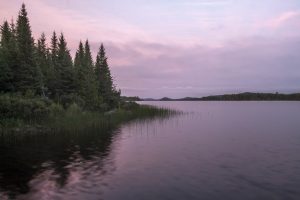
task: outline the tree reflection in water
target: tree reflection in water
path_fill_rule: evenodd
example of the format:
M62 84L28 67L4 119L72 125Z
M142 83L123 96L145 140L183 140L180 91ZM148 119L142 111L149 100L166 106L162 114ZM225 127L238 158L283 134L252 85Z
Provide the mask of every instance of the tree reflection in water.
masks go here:
M65 192L72 188L76 187L76 183L86 184L85 187L93 187L97 184L101 184L106 185L100 180L91 181L91 177L95 179L101 179L101 177L114 171L113 157L114 157L111 146L114 137L118 137L119 129L108 129L101 132L95 132L67 134L62 133L58 134L30 135L22 135L0 136L0 199L23 198L36 199L43 195L56 195L60 192ZM84 183L84 180L89 180L89 182ZM81 185L80 189L85 188Z

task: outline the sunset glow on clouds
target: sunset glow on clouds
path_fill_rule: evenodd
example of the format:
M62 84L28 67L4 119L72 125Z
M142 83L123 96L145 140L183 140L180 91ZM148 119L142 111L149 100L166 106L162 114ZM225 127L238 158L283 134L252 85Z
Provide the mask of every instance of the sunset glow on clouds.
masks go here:
M112 72L123 95L135 95L143 97L168 97L201 96L211 94L251 91L274 92L294 92L300 90L300 0L267 0L263 1L243 0L175 0L171 1L163 0L105 0L101 1L95 0L84 1L74 0L24 0L28 10L33 32L36 38L44 31L49 38L54 30L65 33L71 53L75 53L79 40L89 39L93 52L97 51L102 41L106 47ZM18 0L10 1L0 0L0 20L15 18L22 2Z

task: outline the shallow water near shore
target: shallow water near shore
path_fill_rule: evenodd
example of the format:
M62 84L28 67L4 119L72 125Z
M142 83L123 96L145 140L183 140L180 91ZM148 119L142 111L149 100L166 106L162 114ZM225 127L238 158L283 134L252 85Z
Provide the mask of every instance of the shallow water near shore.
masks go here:
M147 104L176 109L185 113L163 119L159 118L145 121L133 121L114 128L97 132L69 135L28 135L21 138L4 136L0 136L0 199L133 199L264 199L300 199L300 102L141 102L141 104Z

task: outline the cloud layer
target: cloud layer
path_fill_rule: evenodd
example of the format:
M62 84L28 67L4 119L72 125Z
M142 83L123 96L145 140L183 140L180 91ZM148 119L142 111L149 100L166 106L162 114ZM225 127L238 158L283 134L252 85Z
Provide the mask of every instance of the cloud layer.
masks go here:
M119 85L123 86L124 94L131 95L139 95L144 97L151 96L157 97L168 96L176 97L189 96L199 96L222 93L250 91L273 92L294 92L300 90L300 57L297 55L300 50L300 38L296 38L289 40L281 40L277 41L265 38L246 38L246 39L226 44L224 47L217 48L213 48L202 46L198 46L183 48L179 46L173 46L157 44L133 43L120 46L113 44L108 45L108 51L112 57L110 58L113 68L113 72Z
M26 2L33 31L36 38L44 31L49 37L54 29L58 32L63 31L68 40L72 55L76 50L79 40L89 39L95 56L101 42L105 42L111 68L117 84L122 90L124 95L136 95L144 97L159 97L168 96L172 97L195 96L232 92L254 91L271 92L294 92L300 90L300 19L300 3L294 0L281 1L277 0L267 0L263 2L246 0L237 2L233 0L175 0L171 2L165 0L141 1L126 0L122 1L108 0L99 1L93 0L86 2L74 0L53 1L43 0L31 0ZM1 1L0 12L0 20L15 18L22 1Z

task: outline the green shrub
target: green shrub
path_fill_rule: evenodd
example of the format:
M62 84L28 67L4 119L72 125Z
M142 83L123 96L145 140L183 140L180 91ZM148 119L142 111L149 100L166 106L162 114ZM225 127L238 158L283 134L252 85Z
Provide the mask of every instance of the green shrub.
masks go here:
M60 116L64 114L64 109L61 105L53 103L52 103L49 108L50 110L50 117L55 117Z
M69 115L77 115L82 113L82 109L75 103L74 103L68 107L66 111L66 114Z
M75 103L76 104L80 106L80 107L84 107L85 106L85 102L82 98L75 94L67 94L69 95L64 95L60 96L59 101L60 104L63 105L64 108L68 108L69 107L73 104Z
M91 105L88 105L84 106L88 109L86 110L97 111L103 112L108 110L109 108L109 106L103 102L103 97L99 96L98 96L92 101Z
M122 109L126 110L130 110L138 108L140 106L135 102L123 102L121 106Z
M30 121L33 120L41 120L48 116L50 113L50 105L52 104L49 100L45 99L37 98L22 98L18 95L0 95L0 111L1 115L0 118L3 119L11 119L9 118L17 119L21 119Z

